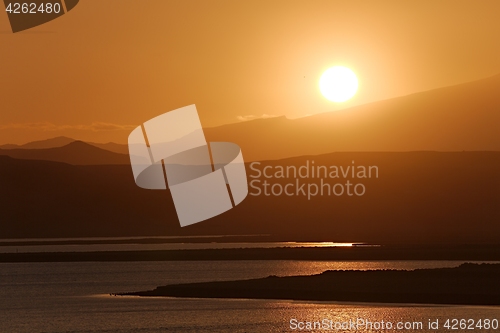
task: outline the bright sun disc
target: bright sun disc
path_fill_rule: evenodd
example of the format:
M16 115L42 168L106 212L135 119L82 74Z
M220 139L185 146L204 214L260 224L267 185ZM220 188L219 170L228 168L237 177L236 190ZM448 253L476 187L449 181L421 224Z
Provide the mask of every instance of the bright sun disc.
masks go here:
M335 66L325 71L322 75L319 82L320 90L324 97L333 102L343 102L348 100L354 96L358 88L358 81L354 72L348 68L341 66Z

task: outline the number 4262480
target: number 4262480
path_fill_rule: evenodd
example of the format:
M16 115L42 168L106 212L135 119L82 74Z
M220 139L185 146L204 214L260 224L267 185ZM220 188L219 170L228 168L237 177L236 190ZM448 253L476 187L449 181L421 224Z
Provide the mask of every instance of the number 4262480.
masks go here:
M450 330L497 330L499 327L499 321L496 319L482 319L477 320L471 319L448 319L443 326L445 329Z
M61 7L60 3L41 3L39 6L35 3L9 3L6 8L6 12L13 14L38 14L43 13L50 14L55 13L57 14L61 12Z

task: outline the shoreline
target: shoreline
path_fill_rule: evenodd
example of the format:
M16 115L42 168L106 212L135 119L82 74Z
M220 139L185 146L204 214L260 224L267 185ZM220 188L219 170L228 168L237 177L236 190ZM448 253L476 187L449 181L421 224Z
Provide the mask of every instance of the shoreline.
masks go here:
M192 250L161 250L127 251L75 252L48 252L26 253L0 253L0 263L31 262L72 262L105 261L213 261L236 260L289 260L312 261L338 261L403 260L428 260L473 261L500 261L500 245L470 246L406 246L386 245L377 247L333 247L329 248L319 247L297 247L263 248L214 249Z
M289 303L296 304L310 304L341 305L362 306L373 307L371 306L382 307L404 307L408 308L421 307L430 307L441 308L446 307L489 308L500 308L500 305L490 305L458 304L448 304L444 303L440 304L432 303L391 303L363 301L338 301L330 300L326 301L314 300L277 299L267 298L222 298L212 297L208 298L204 297L194 297L172 296L149 296L129 295L125 293L108 293L110 294L94 295L90 296L114 298L112 297L131 298L169 299L190 300L205 300L207 299L225 301L230 300L239 301L237 300L247 301L264 302L268 301Z
M267 235L198 235L184 236L152 236L108 237L93 237L71 238L22 238L0 239L0 248L6 246L20 246L59 245L89 245L104 244L108 245L115 244L159 244L194 243L210 243L214 242L225 243L252 242L256 243L274 241Z
M116 296L166 297L238 299L263 299L278 300L377 303L390 304L467 305L484 306L500 306L500 290L497 283L500 278L500 264L475 264L467 263L454 268L426 269L418 269L410 271L398 270L342 271L326 271L320 274L304 276L289 276L285 277L271 276L256 279L176 284L161 286L153 290L110 294Z

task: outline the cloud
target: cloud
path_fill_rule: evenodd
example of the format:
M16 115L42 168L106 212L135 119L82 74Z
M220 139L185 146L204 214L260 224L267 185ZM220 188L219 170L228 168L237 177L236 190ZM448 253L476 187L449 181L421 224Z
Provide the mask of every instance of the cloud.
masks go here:
M261 116L251 115L247 115L237 116L237 119L241 121L245 121L257 119L264 119L278 117L278 115L276 115L262 114Z
M30 130L53 131L76 130L99 132L107 131L130 130L134 129L138 125L126 125L109 123L101 122L93 122L89 125L56 125L52 123L48 122L35 122L31 123L20 123L14 124L0 125L0 130L11 129Z
M83 129L87 130L96 131L107 131L126 130L131 130L135 129L138 125L126 125L109 123L99 122L93 122L92 124L83 128Z

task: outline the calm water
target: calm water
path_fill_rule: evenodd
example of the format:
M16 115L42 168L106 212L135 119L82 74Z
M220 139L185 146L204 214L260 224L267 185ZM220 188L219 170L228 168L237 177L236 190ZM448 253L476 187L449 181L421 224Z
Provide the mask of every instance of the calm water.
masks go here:
M219 332L298 332L290 328L290 320L309 321L333 320L339 322L368 320L373 323L388 322L422 322L424 329L408 331L437 332L425 329L429 320L440 320L441 326L448 318L469 319L500 319L500 307L394 306L255 300L188 299L162 298L112 297L108 293L151 289L159 285L173 283L262 277L274 274L279 275L314 274L329 269L407 269L457 266L462 262L454 261L318 262L306 261L247 261L193 262L189 262L33 263L0 264L0 332ZM358 332L379 332L392 330L368 329L361 327ZM321 330L302 330L302 332L326 332ZM336 332L353 332L348 330L332 330ZM499 328L489 332L500 332ZM448 331L442 328L439 333Z

